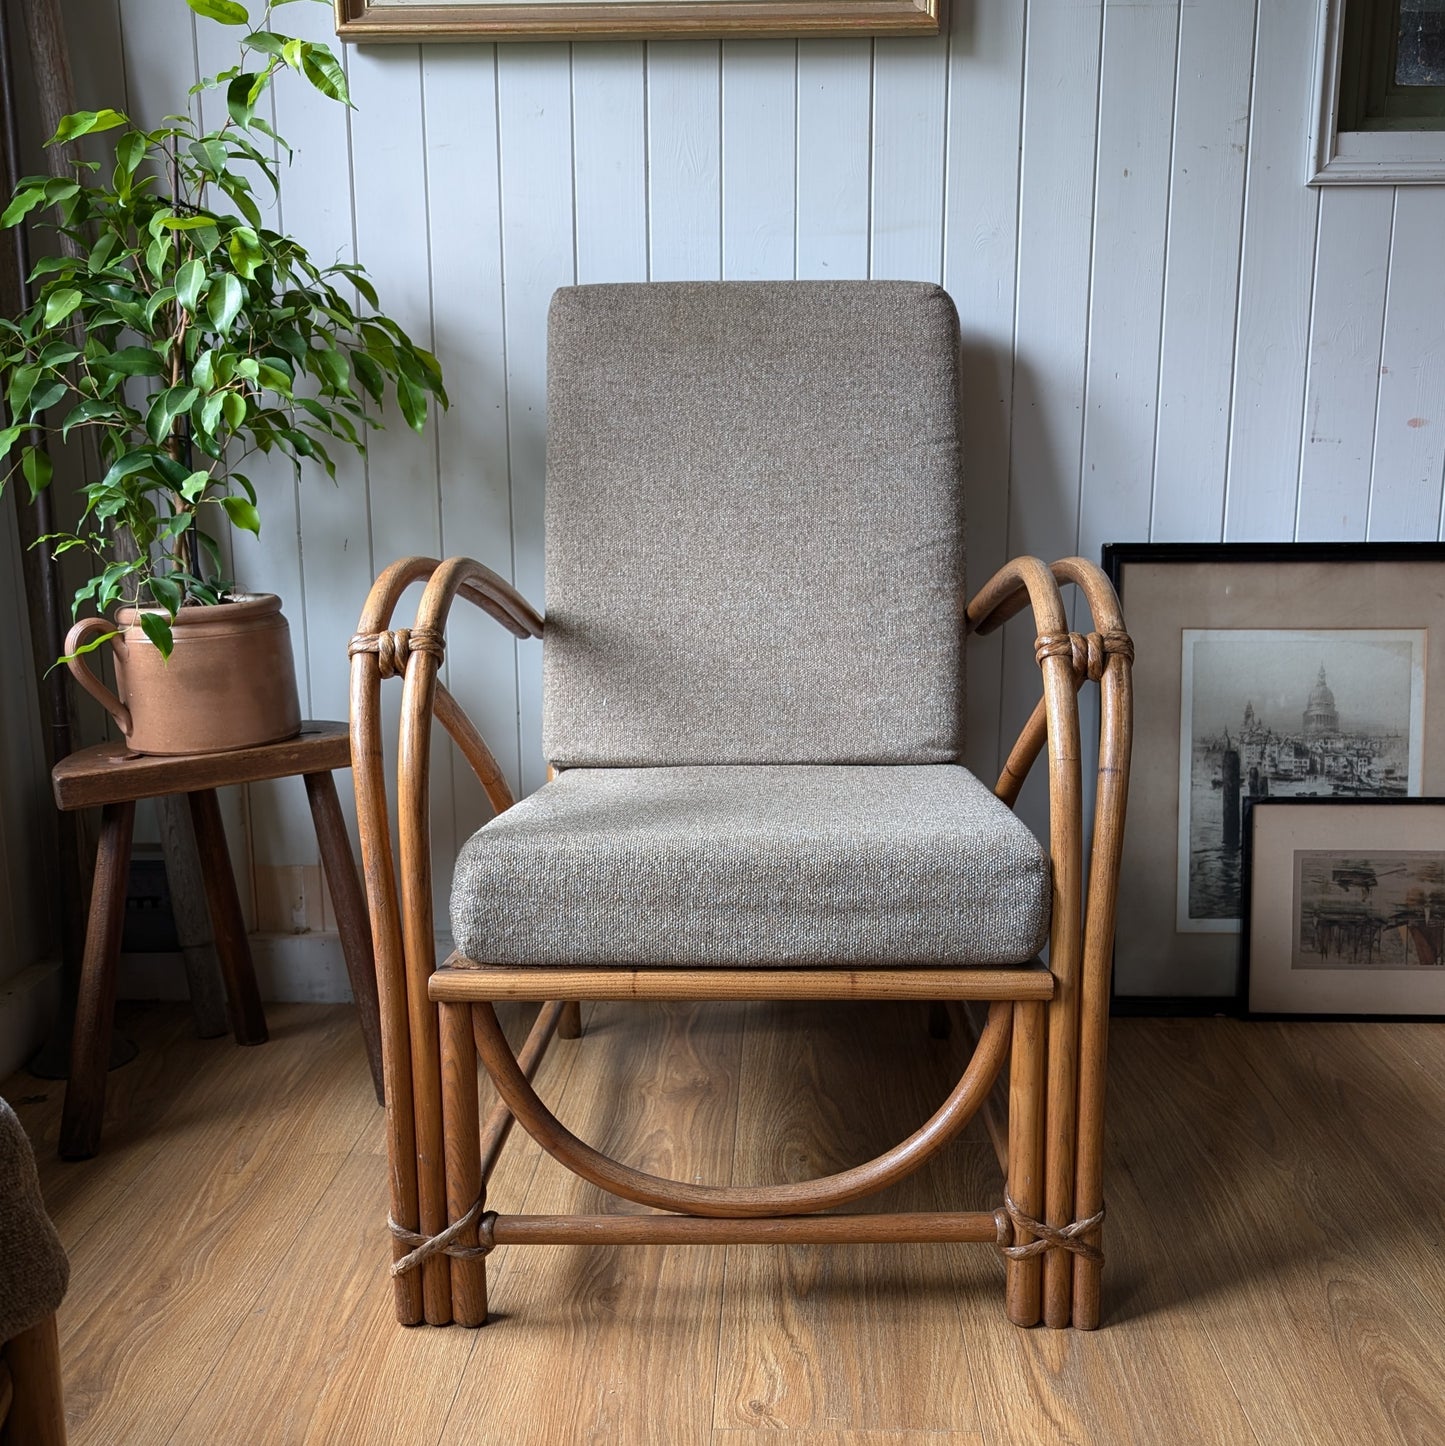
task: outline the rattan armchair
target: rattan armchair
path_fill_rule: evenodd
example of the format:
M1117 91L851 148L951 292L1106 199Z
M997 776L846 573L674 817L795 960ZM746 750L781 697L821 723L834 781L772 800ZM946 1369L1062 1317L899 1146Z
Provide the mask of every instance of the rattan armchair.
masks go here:
M515 805L501 768L440 678L448 613L460 596L522 639L544 638L544 620L507 582L472 560L403 559L376 580L351 645L353 765L382 1009L397 1313L402 1323L485 1323L487 1252L501 1243L977 1241L1005 1253L1007 1317L1019 1325L1096 1327L1100 1313L1104 1065L1112 937L1129 762L1132 650L1109 582L1086 560L1010 562L964 607L957 319L948 296L932 285L858 282L631 285L568 288L556 294L550 316L544 730L550 782ZM528 1081L552 1036L578 1033L577 1000L768 999L965 1000L982 1015L976 1049L955 1089L922 1128L876 1159L814 1182L737 1188L659 1179L595 1152L551 1115ZM1043 693L992 791L960 766L964 641L1032 608ZM995 1130L1005 1187L976 1211L862 1215L839 1209L917 1170L979 1111L1008 1062L1007 1117ZM436 967L428 811L433 718L454 738L498 815L464 847L452 885L453 954ZM493 1212L485 1187L512 1121L585 1180L658 1213L544 1217ZM1099 776L1086 866L1078 689L1100 684ZM1026 774L1046 750L1051 815L1046 849L1011 812ZM382 744L381 681L403 677L393 845ZM501 999L542 1003L527 1043L514 1055L492 1008ZM1060 585L1078 588L1092 629L1072 632ZM426 583L412 627L393 628L400 595ZM478 1054L500 1101L479 1119Z

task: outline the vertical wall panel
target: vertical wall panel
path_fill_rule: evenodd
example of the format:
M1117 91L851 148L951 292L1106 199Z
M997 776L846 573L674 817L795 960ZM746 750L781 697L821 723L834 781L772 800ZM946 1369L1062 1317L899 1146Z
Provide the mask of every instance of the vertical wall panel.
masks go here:
M1243 192L1257 0L1213 0L1208 6L1187 4L1181 8L1167 244L1151 536L1154 541L1219 540L1222 534L1238 287Z
M428 265L429 239L426 110L420 51L414 46L355 47L348 55L349 83L356 109L351 120L354 159L352 189L358 259L371 274L387 314L404 327L418 345L434 349L432 280ZM373 434L367 458L373 561L378 570L400 557L415 554L436 557L442 548L436 429L417 437L393 408L388 411L385 428ZM447 861L455 835L452 754L434 739L438 775L432 791L432 845L435 856L434 907L443 918L449 883ZM394 739L387 737L387 756L393 756Z
M452 409L437 418L441 514L441 555L468 555L509 579L513 570L500 226L498 204L496 73L494 47L433 46L422 50L428 143L427 176L430 205L430 262L434 279L437 353L456 398ZM459 599L448 631L447 684L488 740L514 791L520 786L515 641L491 619ZM491 816L485 797L469 767L455 760L456 846Z
M1010 553L1053 558L1073 553L1076 538L1090 285L1096 123L1100 56L1100 8L1095 4L1065 0L1036 0L1029 8L1025 55L1023 159L1017 289L1015 370L1011 428ZM1005 641L1003 684L1003 733L1010 740L1026 720L1039 692L1039 675L1031 646L1033 621L1026 617L1009 625ZM1035 775L1022 807L1037 826L1046 796Z
M1091 299L1078 551L1094 558L1106 542L1147 537L1150 519L1162 313L1162 291L1180 0L1159 0L1152 4L1110 2L1105 6Z
M794 41L725 42L722 47L722 272L727 279L790 279L794 274L797 146L796 142L798 43Z
M1015 276L1017 236L1024 8L1010 0L981 0L974 6L951 5L944 226L943 282L958 306L961 327L968 591L975 592L1008 558L1009 442L1012 402ZM998 694L1003 666L1003 636L997 633L969 642L966 728L968 765L991 781L1000 766Z
M1445 188L1401 188L1397 196L1380 374L1369 526L1371 540L1436 539L1440 530L1442 475L1445 471L1445 267L1442 263L1442 239L1445 235Z
M559 47L540 44L498 47L498 106L501 165L501 213L508 412L515 583L539 607L543 600L543 492L545 465L545 349L547 308L554 290L575 280L571 95L567 52ZM518 647L522 788L531 792L546 776L538 725L540 713L540 647L533 642Z
M1246 205L1224 535L1230 541L1287 540L1293 536L1297 507L1306 358L1319 194L1303 184L1303 134L1311 93L1316 0L1268 0L1259 7L1246 192Z
M720 46L710 42L659 42L647 46L648 163L649 173L649 276L653 281L715 279L721 276L721 195Z
M847 39L798 42L797 201L796 267L799 278L857 278L867 276L871 165L872 41Z
M880 39L875 43L870 274L876 278L936 281L940 279L943 199L945 95L947 83L946 38L931 40Z
M644 77L646 55L642 43L601 43L575 46L572 60L573 168L576 214L576 266L578 283L647 280L647 187Z
M1363 539L1366 533L1387 278L1395 195L1390 187L1341 187L1327 189L1320 197L1319 239L1305 406L1296 537L1300 540Z

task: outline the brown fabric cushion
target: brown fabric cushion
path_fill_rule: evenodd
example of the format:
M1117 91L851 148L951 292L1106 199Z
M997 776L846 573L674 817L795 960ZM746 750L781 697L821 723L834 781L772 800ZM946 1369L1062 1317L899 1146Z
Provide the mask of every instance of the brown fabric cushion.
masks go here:
M564 289L554 296L549 330L544 747L559 765L671 765L701 763L927 763L956 761L961 748L963 560L956 314L946 292L917 282L615 284Z
M9 1104L0 1099L0 1342L8 1341L53 1314L68 1289L69 1261L43 1206L33 1152L23 1128Z

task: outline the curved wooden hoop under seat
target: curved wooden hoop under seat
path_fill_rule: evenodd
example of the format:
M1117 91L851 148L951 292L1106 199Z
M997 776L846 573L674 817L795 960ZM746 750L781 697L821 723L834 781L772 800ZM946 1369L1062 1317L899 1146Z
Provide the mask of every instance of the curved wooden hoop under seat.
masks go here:
M567 1130L537 1095L519 1067L490 1003L472 1005L473 1029L477 1047L499 1093L518 1120L544 1150L577 1175L617 1196L660 1209L702 1216L743 1218L813 1213L839 1206L875 1193L915 1172L966 1125L986 1098L1008 1052L1012 1014L1011 1002L994 1002L972 1058L957 1085L932 1117L905 1140L871 1161L825 1177L787 1185L751 1187L697 1185L660 1178L623 1165L598 1152Z

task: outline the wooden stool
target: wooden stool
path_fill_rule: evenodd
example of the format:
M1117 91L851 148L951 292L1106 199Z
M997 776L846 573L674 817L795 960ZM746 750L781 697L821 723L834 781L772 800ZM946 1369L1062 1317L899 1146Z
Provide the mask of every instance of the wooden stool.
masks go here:
M227 996L227 1014L237 1044L265 1043L267 1030L226 843L216 791L219 787L301 775L305 784L352 989L358 1009L378 1102L383 1102L378 999L369 918L331 771L351 764L347 724L336 722L305 722L297 738L260 747L199 756L138 756L116 742L83 749L58 762L51 775L56 802L62 810L101 805L102 819L58 1151L64 1159L89 1159L99 1148L136 800L186 793L194 825L207 902Z

